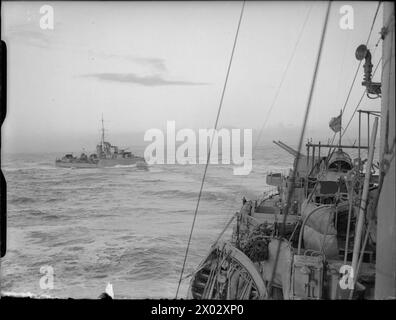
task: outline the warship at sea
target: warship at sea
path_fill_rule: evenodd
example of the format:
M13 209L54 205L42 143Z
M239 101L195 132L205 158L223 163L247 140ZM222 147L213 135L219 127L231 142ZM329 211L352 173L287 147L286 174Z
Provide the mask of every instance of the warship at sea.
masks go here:
M79 157L74 156L72 153L66 154L60 159L55 159L55 166L65 168L93 168L104 167L125 166L136 165L137 168L142 169L147 169L147 163L143 157L135 155L131 152L121 149L117 146L111 144L105 140L105 133L103 117L102 115L101 142L96 145L96 152L89 155L83 152Z
M342 137L348 126L342 127L342 113L330 120L329 126L333 132L333 139L324 143L307 140L305 153L302 149L303 129L297 151L279 140L273 142L294 157L294 166L288 173L267 173L265 191L257 200L242 199L242 207L232 216L194 272L192 272L187 297L191 299L263 300L374 299L396 299L396 220L395 197L395 107L394 3L389 2L379 2L374 18L374 22L379 8L383 4L384 21L376 47L382 40L382 56L377 65L382 61L382 82L372 82L373 74L372 53L368 46L369 40L356 49L355 57L359 62L358 71L363 63L363 95L381 102L381 111L363 110L358 102L351 119L356 115L359 121L359 128L356 137L357 144L347 145L342 144ZM310 95L313 91L330 8L330 2L327 9ZM223 234L231 227L231 237L224 239ZM375 149L379 155L379 162L375 161L374 154ZM367 133L362 130L363 122L367 122ZM179 284L183 279L184 264ZM185 259L188 254L188 244Z

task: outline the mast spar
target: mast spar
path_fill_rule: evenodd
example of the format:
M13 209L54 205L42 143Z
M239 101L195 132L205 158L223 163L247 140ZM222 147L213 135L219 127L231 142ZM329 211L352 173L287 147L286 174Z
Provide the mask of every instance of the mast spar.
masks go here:
M101 141L102 147L102 151L104 147L104 134L105 130L104 127L103 112L102 114L102 120L101 118L102 126L102 130L101 128L102 134Z
M340 115L340 124L339 139L339 148L341 148L342 140L341 141L342 137L342 133L341 135L342 129L342 110L341 108Z

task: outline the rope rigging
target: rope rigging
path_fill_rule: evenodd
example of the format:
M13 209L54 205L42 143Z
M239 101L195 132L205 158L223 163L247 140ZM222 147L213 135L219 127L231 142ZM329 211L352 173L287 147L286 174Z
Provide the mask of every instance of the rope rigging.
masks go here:
M349 126L353 119L355 114L361 103L363 99L366 95L366 90L364 90L353 112L346 126L343 130L342 135L341 133L341 138L344 137L345 134ZM327 163L335 151L336 149L336 147L332 148L334 149L329 149L328 155L327 156L326 161ZM377 64L374 70L373 75L374 76L378 68L381 61L382 61L382 56L377 63ZM334 134L332 140L331 144L332 144L336 135L337 134Z
M296 41L293 48L292 53L289 58L276 91L274 97L268 110L265 116L264 122L260 130L254 146L252 150L252 155L254 155L260 141L263 132L270 117L270 115L276 103L283 84L286 77L289 69L294 58L301 39L303 35L313 7L312 4L307 11L301 27ZM243 176L241 176L240 181L240 185L243 186L249 181L247 179L243 179Z
M312 80L308 99L303 122L302 129L300 135L298 147L298 153L301 153L301 150L307 122L311 105L314 90L321 56L326 32L328 24L329 16L331 5L331 1L329 1L327 5L325 19L323 24L319 47L315 64L315 66ZM291 180L291 184L288 190L287 198L287 202L285 207L285 211L283 215L283 222L282 226L285 227L287 219L288 212L290 207L295 185L295 181L297 177L297 171L300 158L299 155L294 163L292 179ZM271 277L267 287L267 292L271 293L272 286L276 271L280 253L281 241L279 241L277 247L276 255L274 263L272 270Z
M386 23L381 29L380 36L377 41L374 48L373 55L373 57L378 47L380 41L383 40L384 36L384 31L385 33L392 20L393 19L389 19ZM351 122L352 121L355 114L362 101L365 94L366 94L366 89L363 93L350 118L347 125L343 131L342 135L343 137L345 133ZM374 76L378 68L381 61L382 61L382 57L381 57L378 62L374 70L373 75ZM375 20L376 17L378 12L378 7L373 21L372 27L374 26ZM370 31L369 38L368 38L369 40L372 30L372 28ZM392 17L394 16L394 12L391 16ZM370 98L369 95L368 98Z
M300 42L302 35L304 31L313 6L311 5L306 15L302 26L296 42L295 43L292 53L288 61L285 69L283 73L282 77L275 94L269 109L268 110L263 124L259 132L252 154L253 154L257 147L261 137L263 131L269 119L269 117L276 102L280 92L282 86L287 74L292 61L293 61L296 51L297 48Z
M362 95L359 100L347 124L347 125L343 131L342 135L341 136L343 137L347 130L351 122L352 121L355 114L363 99L366 94L366 90L364 90ZM378 68L380 63L382 60L382 58L380 58L374 70L373 75L374 76Z
M353 80L349 90L344 104L342 109L342 113L343 115L346 108L348 102L354 85L362 63L362 60L360 60L358 64L357 68L355 72ZM379 1L377 6L376 11L374 15L372 23L366 43L366 47L368 45L375 23L378 13L382 1Z
M236 46L240 28L245 6L245 0L244 0L241 9L237 28L234 40L230 58L228 66L225 80L218 109L211 141L210 147L208 153L203 176L202 179L200 189L192 223L188 241L184 257L184 259L175 297L177 299L180 288L181 283L183 279L183 275L186 263L191 242L191 240L195 224L201 198L205 179L209 163L211 151L214 139L214 132L216 131L222 107L226 89L230 72L234 54Z
M314 91L325 38L326 34L331 6L331 1L329 1L327 7L318 50L310 89L298 145L298 155L301 151L304 137ZM292 61L304 30L312 8L312 5L308 11L291 55L287 63L279 84L269 109L268 109L264 123L261 128L253 150L253 152L256 150L262 134L279 94L287 73ZM212 137L198 197L185 254L182 268L176 294L177 299L182 280L192 275L190 274L183 277L193 232L201 198L209 162L213 141ZM217 128L229 75L232 63L244 10L245 6L245 0L242 6L230 59L215 122L214 129L215 131ZM291 184L288 190L287 201L283 214L283 229L286 224L287 217L290 207L298 173L297 170L300 159L297 155L292 173ZM267 286L267 291L271 292L280 252L281 244L279 240L277 247L275 261L273 266L270 280ZM342 110L343 115L346 108L358 74L362 61L360 60L350 87L344 104ZM373 19L369 34L366 43L366 47L370 40L382 1L379 1ZM356 106L350 119L341 136L344 136L367 90L365 90ZM216 241L217 242L237 215L234 214ZM376 72L382 59L380 58L373 73L373 77ZM382 37L382 35L375 45L374 54ZM331 156L335 149L331 153L331 147L327 158ZM325 242L322 242L322 250L323 250ZM332 140L334 140L335 133Z
M278 86L273 99L269 108L266 114L264 122L259 132L258 137L254 146L252 153L253 155L257 148L264 129L269 119L271 113L275 105L283 84L295 55L301 39L304 32L312 10L313 5L311 5L307 11L304 19L299 33L296 41L293 48L292 53L289 58L285 68ZM225 227L216 240L212 246L216 245L219 240L236 216L234 213L231 218L227 223ZM243 180L242 184L246 181Z
M367 90L364 90L348 122L341 135L341 139L344 136L351 122L365 95ZM359 70L362 62L362 60L360 60L354 76L354 78L348 93L347 97L342 110L342 114L344 114L349 98ZM375 23L382 1L379 1L376 9L368 36L366 42L366 47L370 40ZM380 35L374 47L373 57L377 49L380 41L383 40L383 33L391 22L390 19L381 30ZM372 76L374 76L382 59L382 56L378 62L373 72ZM327 160L331 157L335 150L335 147L333 150L329 149L329 153L328 155ZM368 99L371 97L367 95ZM334 136L333 139L334 141Z

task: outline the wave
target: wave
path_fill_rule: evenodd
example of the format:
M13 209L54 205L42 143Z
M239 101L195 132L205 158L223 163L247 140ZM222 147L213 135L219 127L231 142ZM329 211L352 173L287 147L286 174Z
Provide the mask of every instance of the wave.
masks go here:
M198 196L198 192L177 190L164 190L160 191L153 191L149 192L151 193L155 196L160 196L176 198L185 199L196 199ZM225 200L228 196L226 194L222 192L204 191L202 193L201 199L211 201Z
M25 298L42 299L53 299L54 297L44 294L36 294L29 292L21 292L5 291L1 291L0 296L5 297Z
M184 230L189 230L202 176L202 167L174 165L152 165L148 173L137 173L136 164L116 167L75 170L52 167L42 159L32 162L30 158L23 162L10 162L6 176L9 183L10 221L17 237L22 230L27 244L19 241L10 243L9 253L4 265L3 294L16 297L49 298L90 296L96 298L101 291L97 289L107 278L120 282L120 295L115 287L117 298L136 298L173 296L168 291L177 283L186 242ZM201 256L206 253L206 244L211 236L216 237L224 221L228 219L228 208L239 208L242 195L261 192L264 175L250 175L241 179L232 175L228 167L217 165L210 169L202 196L202 224L194 237L190 251L189 260L192 267L201 260ZM60 290L47 292L25 287L26 283L35 283L40 266L56 264L64 281ZM258 172L275 170L277 165L275 156L271 154L271 159L255 162L253 166ZM19 268L23 263L32 273ZM82 292L79 287L80 282L86 285ZM130 293L124 283L133 288ZM159 225L164 227L153 232ZM40 293L52 294L47 296Z
M164 167L161 167L153 165L154 166L148 166L149 171L152 173L160 173L165 172Z
M42 211L38 210L32 210L34 211L30 211L26 212L30 215L35 216L41 216L46 215L46 213Z
M57 167L43 164L38 164L36 165L29 166L13 167L3 166L0 168L6 172L26 173L30 173L33 171L37 171L44 170L42 171L51 170L58 170L58 168Z
M138 165L134 164L129 164L131 165L117 165L110 167L107 168L134 168Z
M67 199L59 198L50 198L48 199L44 202L51 203L60 201L64 201Z
M151 179L147 180L145 179L141 179L143 180L139 180L139 182L146 183L153 183L164 182L164 180L160 179Z
M37 200L32 198L26 197L17 197L9 199L8 198L8 202L11 204L22 204L33 203L37 201Z

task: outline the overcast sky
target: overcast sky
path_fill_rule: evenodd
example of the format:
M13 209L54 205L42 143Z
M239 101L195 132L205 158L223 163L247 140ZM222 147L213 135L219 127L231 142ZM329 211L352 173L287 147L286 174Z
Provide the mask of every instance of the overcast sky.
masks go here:
M167 120L175 120L178 128L208 128L213 127L238 22L242 2L118 2L44 2L2 2L2 37L8 45L8 108L6 121L2 128L3 146L9 152L80 149L84 147L92 149L99 138L99 121L103 112L112 144L120 144L114 139L123 135L124 143L130 138L132 144L143 137L145 130L152 128L164 128ZM255 2L246 2L245 9L220 119L219 127L261 128L306 19L307 21L293 59L264 133L267 137L286 128L300 128L305 109L327 3L314 1L300 2ZM330 118L339 114L345 100L358 63L354 56L356 47L366 42L377 2L333 2L308 126L309 132L321 130L331 135L328 125ZM342 30L339 26L340 6L350 3L354 10L354 30ZM51 4L54 9L54 30L42 30L39 23L41 15L39 11L42 4ZM361 70L344 117L346 123L363 91ZM378 15L369 46L373 52L382 23L382 8ZM364 99L362 107L380 110L380 100ZM373 56L374 67L381 55L380 45ZM379 80L380 71L373 80Z

